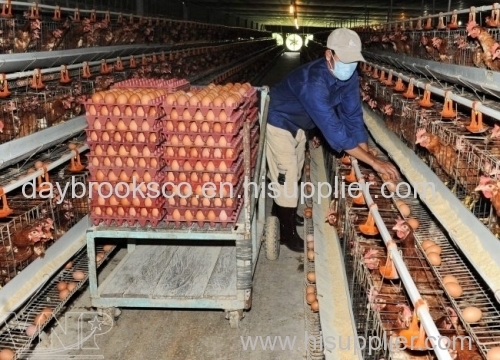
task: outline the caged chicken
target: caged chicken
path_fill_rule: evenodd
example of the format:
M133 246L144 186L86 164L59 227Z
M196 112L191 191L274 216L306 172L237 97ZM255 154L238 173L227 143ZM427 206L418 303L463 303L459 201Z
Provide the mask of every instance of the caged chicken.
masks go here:
M478 25L475 21L472 21L467 24L467 33L471 38L475 39L480 43L480 47L476 50L473 56L473 61L475 66L480 67L486 67L489 69L495 69L496 64L493 64L493 55L496 51L495 43L497 42L495 40L488 31L488 30Z
M402 254L406 264L412 277L415 281L422 282L427 281L427 277L425 271L421 269L422 265L418 256L418 251L415 245L416 245L413 230L409 224L405 220L398 218L396 221L396 225L392 228L396 233L397 238L400 240L400 246L402 250Z

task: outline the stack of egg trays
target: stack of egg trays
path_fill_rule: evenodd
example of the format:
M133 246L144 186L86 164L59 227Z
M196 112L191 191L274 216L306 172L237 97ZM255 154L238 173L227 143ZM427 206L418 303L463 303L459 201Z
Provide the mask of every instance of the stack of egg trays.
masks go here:
M190 88L190 83L185 79L181 79L173 78L168 80L162 79L153 79L136 78L132 79L128 79L114 84L111 88L157 88L166 89L168 93L172 93L181 90L188 91Z
M165 96L152 100L146 105L132 104L110 105L103 102L95 103L90 100L86 103L88 128L86 129L87 135L87 140L90 150L88 155L90 180L93 184L92 194L96 197L91 201L90 219L95 226L103 223L107 226L115 225L120 226L126 222L130 227L136 225L145 226L149 224L154 227L165 217L164 196L159 196L150 206L146 206L146 199L150 194L142 195L141 191L134 191L135 185L143 182L142 178L130 180L130 176L134 171L141 177L147 172L151 178L145 186L152 189L159 188L160 192L165 178L164 168L165 164L163 155L165 139L162 129L162 119L164 115L162 106ZM106 106L108 115L89 115L89 109L92 105L95 109L97 114L107 113L100 110ZM120 176L122 172L128 175L128 181L120 182ZM121 121L128 129L117 130L116 126ZM139 125L134 131L128 128L132 121ZM120 199L120 203L111 204L110 199L115 199L117 195ZM131 116L124 116L127 107L132 110ZM139 206L134 205L138 200L132 201L133 197L139 197ZM97 134L97 140L92 139L91 133ZM148 131L143 131L142 126L147 124ZM116 141L115 137L118 132L121 141ZM104 132L108 135L105 142L103 136ZM129 202L121 201L123 197L127 198ZM116 108L120 109L120 115L113 115L118 113ZM97 177L99 171L105 175ZM144 134L144 139L140 139L140 134ZM131 149L135 149L134 153L130 153ZM127 139L127 134L133 135ZM114 175L110 181L110 174ZM107 200L103 202L102 196ZM116 196L112 198L113 192Z
M224 227L234 224L237 220L243 204L245 187L243 145L243 132L241 131L234 145L228 143L228 150L232 146L241 150L233 152L239 155L228 159L220 159L216 158L206 159L190 159L170 158L166 155L167 189L172 192L166 202L167 213L166 222L175 224L175 227L191 226L196 223L200 228L206 225L213 228L217 223ZM258 143L259 135L259 126L254 126L251 131L251 144ZM253 174L255 168L258 146L253 146L251 154L251 170ZM181 169L173 170L171 166L173 161L177 161ZM214 213L216 217L208 218L210 210ZM195 217L200 211L203 216ZM190 216L186 216L186 211L190 211ZM189 170L185 170L187 162ZM204 188L204 193L199 191ZM221 212L226 215L221 217Z

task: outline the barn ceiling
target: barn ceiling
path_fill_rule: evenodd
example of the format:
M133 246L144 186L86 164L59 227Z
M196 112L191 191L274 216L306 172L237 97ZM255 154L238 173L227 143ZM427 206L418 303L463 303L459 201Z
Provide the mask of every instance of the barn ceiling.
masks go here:
M389 17L393 20L422 16L421 15L448 11L448 7L460 10L471 6L490 5L488 2L447 0L363 0L359 1L347 0L310 0L302 1L295 1L299 26L306 27L325 27L340 26L341 20L343 26L353 26L368 23L376 23L385 22ZM276 25L281 26L294 26L294 15L289 12L291 0L197 0L191 2L218 11L226 12L244 19L268 26Z

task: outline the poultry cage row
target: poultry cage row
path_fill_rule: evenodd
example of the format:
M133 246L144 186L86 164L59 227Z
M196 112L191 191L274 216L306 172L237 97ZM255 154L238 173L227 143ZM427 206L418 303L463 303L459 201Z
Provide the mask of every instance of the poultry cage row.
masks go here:
M36 72L32 77L8 82L0 93L0 144L18 138L29 135L35 132L60 123L85 113L83 105L88 96L95 91L105 90L114 83L130 78L157 78L172 79L176 77L188 77L198 72L202 67L208 72L228 63L234 59L243 57L249 53L272 45L273 39L250 42L243 44L234 44L199 48L193 49L189 52L177 51L157 56L144 56L133 60L132 67L130 59L125 65L120 60L111 66L104 62L100 65L85 66L81 69L66 70L42 75ZM248 70L242 67L239 72ZM63 72L65 77L63 82Z
M32 6L29 10L22 13L10 5L6 10L5 5L0 16L0 28L3 38L0 48L0 53L4 54L75 49L99 46L142 44L171 44L208 41L236 40L242 38L261 38L268 37L269 33L248 29L233 29L219 26L171 20L148 19L137 17L124 18L120 16L112 19L109 14L99 15L93 12L89 14L82 14L76 9L71 13L57 11L43 13L37 6Z
M63 169L58 171L50 179L51 187L36 180L27 184L17 191L8 194L8 201L6 205L7 197L3 198L2 216L0 220L0 286L6 285L17 273L25 268L38 257L42 257L49 246L56 241L68 230L89 213L88 196L86 192L87 184L87 173L69 173ZM8 180L8 177L15 178L14 172L7 171L1 182ZM12 209L7 213L6 209ZM63 190L62 194L59 189Z
M484 356L491 347L497 346L499 340L491 336L494 326L490 319L500 317L499 309L495 306L494 295L469 269L459 252L444 234L437 223L413 196L402 199L396 196L393 200L385 199L379 194L376 186L372 195L380 213L389 230L401 223L401 214L396 208L397 201L403 200L411 209L411 217L417 219L420 224L403 238L396 241L403 254L405 263L420 293L429 306L431 314L441 335L451 339L464 339L464 347L450 351L452 356ZM337 225L341 240L356 326L359 335L365 339L375 338L382 339L386 338L388 344L405 329L411 329L413 316L413 311L401 282L397 279L388 279L388 275L383 269L388 263L386 247L378 234L366 235L360 226L369 222L369 211L359 198L337 198L337 205L339 221ZM407 358L408 354L394 346L375 349L363 349L363 359L378 359L382 357L392 359ZM445 286L444 294L440 286L445 275L460 276L460 283L464 290L462 296L452 297ZM424 241L430 239L442 247L442 262L438 265L431 265L430 258L423 249ZM343 176L347 178L350 171L349 166L334 158L331 154L326 154L332 159L327 161L332 164L330 178ZM468 306L479 306L484 314L482 320L476 324L467 323L462 315ZM413 359L426 358L428 354L412 351ZM410 245L408 236L413 236L417 248ZM368 177L371 171L363 168L362 173ZM376 183L381 183L381 179L375 179ZM409 217L405 216L405 221L410 222ZM346 193L349 184L345 184Z
M494 233L498 233L496 217L491 201L476 190L486 176L497 172L499 159L496 148L498 126L487 130L486 121L491 123L491 119L484 117L472 109L470 117L457 110L449 100L445 100L444 104L434 100L426 105L420 106L426 97L425 91L422 96L409 96L406 86L400 87L398 92L393 92L390 100L384 99L385 103L381 106L372 106L378 93L382 92L379 88L388 87L385 83L374 81L373 74L367 72L362 76L361 87L365 102L383 116L387 127L396 134L426 162L438 176L456 195L471 212L489 226ZM422 140L427 138L431 139L428 145ZM385 105L390 107L389 115L385 109ZM477 126L482 127L478 132L475 126L475 121Z

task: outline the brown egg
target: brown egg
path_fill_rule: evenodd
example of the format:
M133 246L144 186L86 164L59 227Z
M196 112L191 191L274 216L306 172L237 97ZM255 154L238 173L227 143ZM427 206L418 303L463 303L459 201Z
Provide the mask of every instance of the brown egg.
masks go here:
M311 309L314 313L315 312L319 311L319 305L318 301L313 301L315 302L311 303Z
M310 250L314 250L314 241L309 241L311 242L307 242L307 249Z
M227 170L227 166L225 162L223 161L221 161L219 167L219 171L226 172Z
M488 350L486 358L488 360L500 360L500 347L493 347Z
M438 245L434 245L429 247L424 251L428 254L431 253L438 253L436 254L441 255L442 251L442 248Z
M316 277L315 272L309 272L307 275L307 280L311 283L315 283L316 281Z
M428 248L437 244L434 241L427 239L423 241L421 245L424 250L424 251Z
M308 285L306 288L306 294L315 293L316 291L316 289L314 285Z
M207 112L206 119L208 121L213 121L215 120L215 116L212 110L210 110Z
M190 210L186 210L184 213L184 219L187 221L191 221L195 218L194 217L191 211Z
M430 252L432 253L430 253L427 254L429 261L430 264L434 266L440 266L441 264L441 258L439 254Z
M411 218L407 220L407 222L414 230L418 228L419 226L419 221L417 219Z
M218 116L218 120L221 122L226 122L228 117L227 116L226 112L223 110L222 109Z
M482 312L479 308L475 307L466 307L462 312L462 316L464 320L468 323L475 323L481 320L482 316Z
M58 283L57 286L57 290L60 291L65 290L67 287L67 283L63 281L62 281Z
M69 295L70 291L67 289L65 289L59 292L59 299L61 300L65 300Z
M463 290L461 286L459 284L450 282L445 284L444 285L444 286L449 295L453 298L457 298L461 296L463 294Z
M205 170L205 169L205 168L201 162L202 161L197 161L195 164L195 170L197 171L201 171ZM209 169L210 161L208 165L207 164L207 168L206 170L208 171L212 171L215 169ZM212 165L213 167L213 164Z
M76 288L76 283L74 282L69 282L67 288L68 291L71 292Z
M73 267L73 263L74 262L70 261L65 265L64 269L71 269Z
M229 217L228 216L225 210L222 210L219 215L219 219L222 221L224 221L228 220Z
M304 210L304 216L308 219L312 217L312 208L308 207L307 206Z
M35 325L39 327L43 325L48 319L47 315L45 313L41 312L35 318L33 322L34 324Z
M76 280L80 281L84 279L85 277L85 273L82 271L78 270L73 272L73 278Z
M214 123L213 126L213 132L216 133L221 133L222 131L222 127L220 123Z
M310 293L306 295L306 301L309 305L310 304L315 301L317 300L315 293Z
M451 283L449 282L454 283L459 284L459 283L456 277L452 275L446 275L445 277L444 275L442 282L444 283L442 284Z
M411 211L410 207L409 206L405 204L401 204L398 208L402 216L406 217L410 215Z
M315 255L313 250L308 250L307 255L308 260L310 261L314 261L314 259Z

